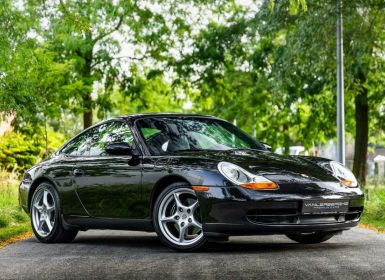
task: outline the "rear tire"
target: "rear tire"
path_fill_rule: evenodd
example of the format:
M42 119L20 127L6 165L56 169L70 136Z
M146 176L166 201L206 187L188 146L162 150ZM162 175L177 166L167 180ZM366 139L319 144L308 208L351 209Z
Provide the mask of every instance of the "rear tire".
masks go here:
M312 244L321 243L326 241L332 238L335 234L335 233L320 232L317 232L313 233L309 233L289 234L285 235L290 239L296 242L304 244Z
M200 249L207 243L207 239L204 235L202 225L199 208L199 203L194 192L188 184L184 183L172 183L162 191L155 202L153 213L152 212L155 230L162 243L171 248L178 251L194 251Z
M34 234L39 241L43 243L63 243L72 242L76 236L78 232L77 230L68 230L64 229L62 222L59 196L55 188L49 182L42 182L35 190L31 200L30 211L31 223Z

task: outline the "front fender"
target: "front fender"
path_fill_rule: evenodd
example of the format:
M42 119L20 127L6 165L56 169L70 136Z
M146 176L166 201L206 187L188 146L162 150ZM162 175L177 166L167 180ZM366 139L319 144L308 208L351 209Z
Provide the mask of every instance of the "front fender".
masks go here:
M88 216L78 197L73 183L72 174L72 167L67 166L60 164L55 164L55 162L51 162L50 164L41 163L31 168L27 172L31 179L29 181L23 180L20 184L19 189L20 203L22 208L27 212L29 212L30 201L35 190L42 182L50 182L59 194L61 212L65 215L81 215Z

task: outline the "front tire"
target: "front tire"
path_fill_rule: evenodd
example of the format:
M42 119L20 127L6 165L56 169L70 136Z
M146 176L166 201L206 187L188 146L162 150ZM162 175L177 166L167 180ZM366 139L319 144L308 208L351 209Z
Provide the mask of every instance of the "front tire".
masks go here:
M207 239L204 235L202 225L199 208L199 203L195 193L189 185L181 183L173 183L164 189L158 197L154 205L153 218L155 229L162 243L175 250L182 251L193 251L203 247L207 243Z
M313 233L309 233L289 234L285 235L290 239L296 242L304 244L312 244L321 243L326 241L332 238L335 234L336 233L319 232L315 232Z
M47 243L61 243L73 241L79 231L75 230L68 230L64 229L61 218L60 203L59 196L55 188L51 184L44 182L38 186L34 192L31 200L30 211L31 222L32 228L36 237L40 242Z

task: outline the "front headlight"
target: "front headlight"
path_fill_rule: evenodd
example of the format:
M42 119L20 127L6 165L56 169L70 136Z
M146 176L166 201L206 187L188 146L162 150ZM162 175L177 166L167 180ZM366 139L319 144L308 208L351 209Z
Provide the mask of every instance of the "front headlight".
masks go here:
M354 175L350 170L340 163L335 161L331 161L330 164L330 166L333 172L333 175L344 185L350 187L357 187L358 185L357 179L356 179Z
M267 189L277 189L278 185L275 183L262 176L255 175L236 165L228 162L220 162L218 165L218 169L223 176L233 183L242 187L250 189L256 189L260 190Z

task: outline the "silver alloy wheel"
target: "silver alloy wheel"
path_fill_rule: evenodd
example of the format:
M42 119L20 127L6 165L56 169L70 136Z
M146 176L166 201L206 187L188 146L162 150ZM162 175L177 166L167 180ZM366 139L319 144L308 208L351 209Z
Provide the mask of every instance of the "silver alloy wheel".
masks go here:
M186 188L180 188L172 191L165 196L160 205L158 213L158 224L164 236L171 242L175 244L184 246L191 245L201 240L203 237L202 225L200 221L199 206L195 193L192 189Z
M44 237L48 236L51 232L54 226L55 220L55 203L52 192L47 188L44 187L39 189L35 195L33 196L33 200L31 204L32 210L32 220L35 231L40 235L38 236Z

